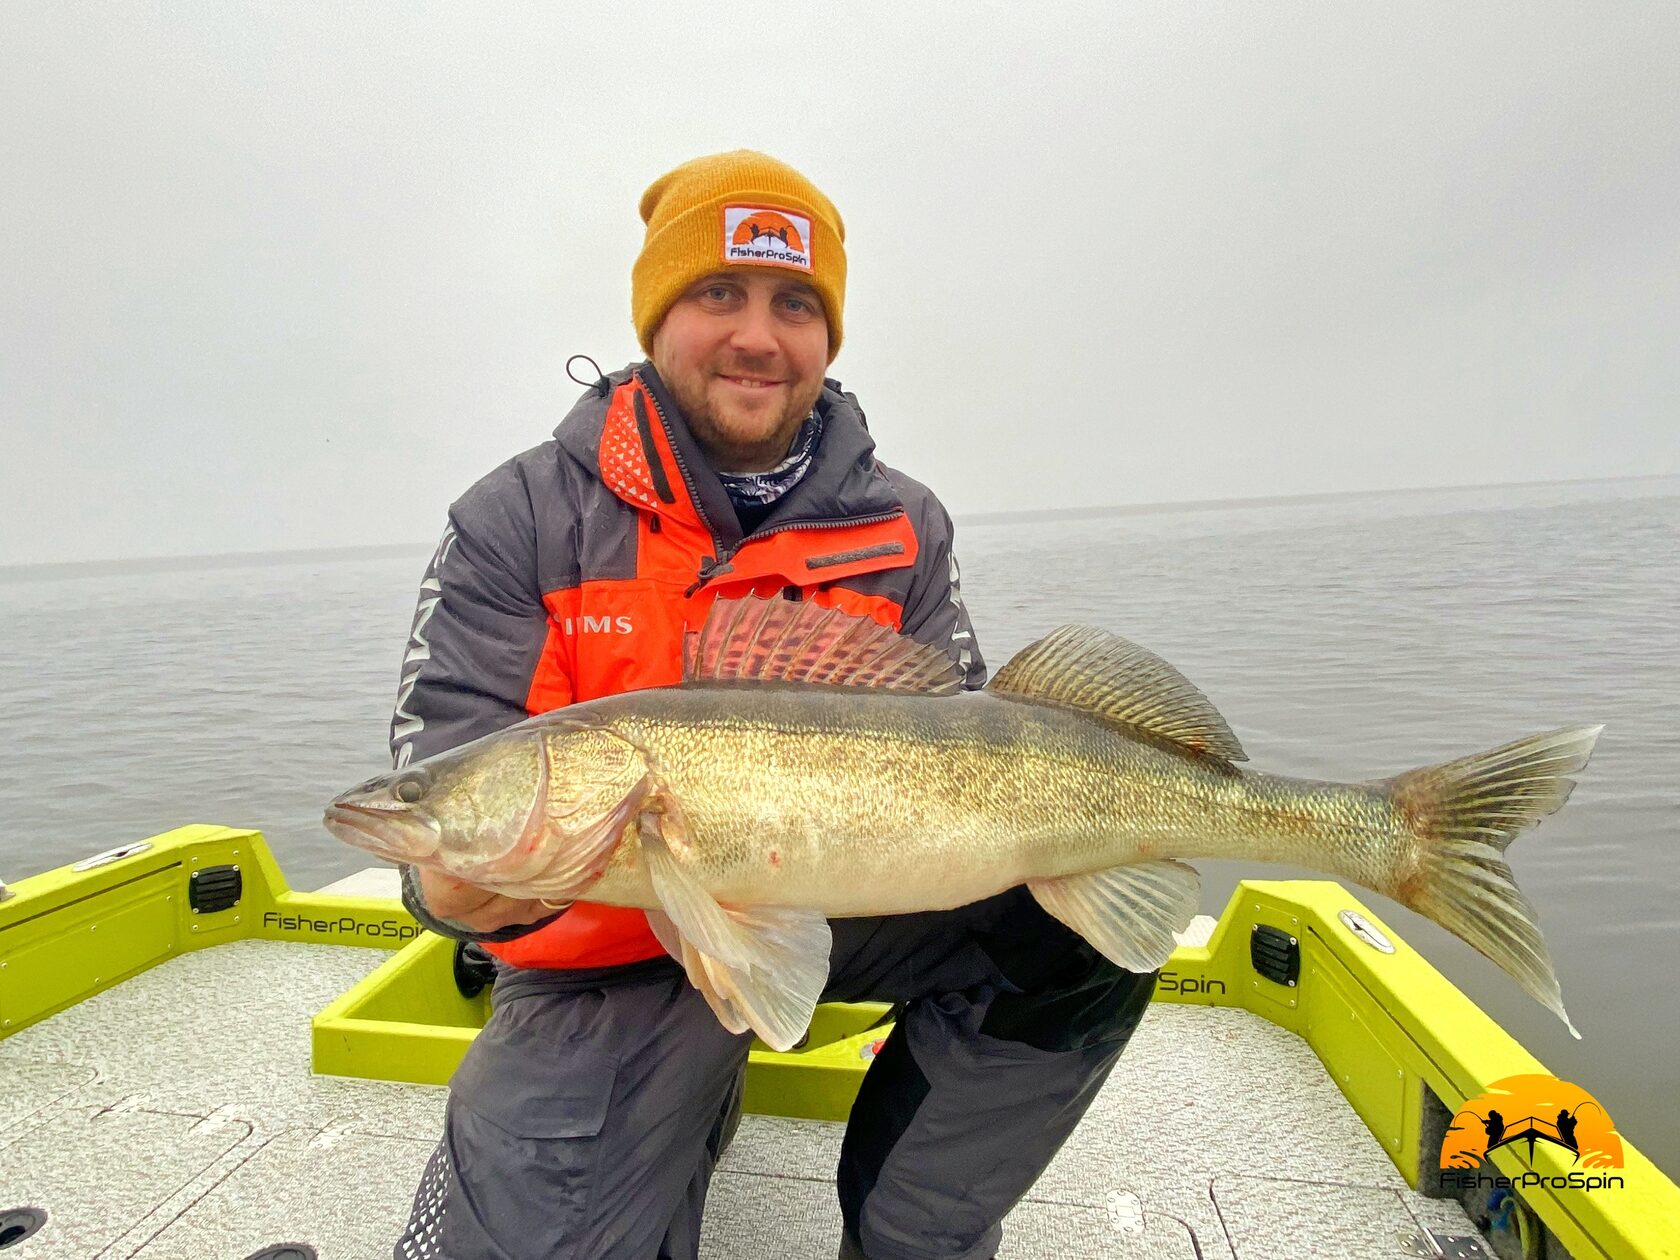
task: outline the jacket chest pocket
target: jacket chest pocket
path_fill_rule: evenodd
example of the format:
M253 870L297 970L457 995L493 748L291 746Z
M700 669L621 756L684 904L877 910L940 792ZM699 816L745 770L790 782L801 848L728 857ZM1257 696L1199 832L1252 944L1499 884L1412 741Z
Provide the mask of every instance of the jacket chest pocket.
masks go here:
M666 590L666 584L647 580L585 582L580 588L574 608L557 610L553 618L572 646L574 698L580 701L644 688L673 685L681 680L682 621L680 591Z

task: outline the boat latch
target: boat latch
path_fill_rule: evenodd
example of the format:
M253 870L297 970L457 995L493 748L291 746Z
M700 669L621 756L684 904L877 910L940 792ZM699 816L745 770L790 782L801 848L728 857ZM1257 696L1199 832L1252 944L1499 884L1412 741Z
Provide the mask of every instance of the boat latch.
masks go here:
M1397 1231L1397 1236L1407 1254L1437 1260L1494 1260L1493 1254L1478 1237L1445 1235L1426 1228L1416 1232Z
M1256 924L1251 935L1251 964L1260 975L1281 985L1296 986L1300 967L1300 951L1297 937L1277 928Z
M1386 954L1392 954L1396 951L1394 945L1380 930L1358 913L1349 909L1340 910L1338 917L1353 935L1369 946Z
M71 870L81 872L150 850L152 846L151 841L137 841L104 851L74 864Z
M192 873L189 885L189 903L194 913L206 914L226 910L238 904L242 893L242 876L237 864L206 868Z
M1116 1232L1124 1236L1139 1236L1143 1234L1146 1226L1144 1213L1138 1195L1125 1191L1116 1191L1108 1194L1107 1209L1111 1225Z

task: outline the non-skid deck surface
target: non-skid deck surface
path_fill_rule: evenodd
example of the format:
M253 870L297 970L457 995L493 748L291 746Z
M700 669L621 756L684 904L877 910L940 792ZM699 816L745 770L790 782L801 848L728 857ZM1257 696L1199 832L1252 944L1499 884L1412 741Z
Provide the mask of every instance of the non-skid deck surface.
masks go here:
M312 1076L309 1018L388 956L373 949L244 941L181 956L0 1043L0 1210L33 1205L50 1213L42 1231L5 1251L8 1260L239 1260L273 1243L306 1242L325 1260L382 1260L390 1254L441 1126L446 1089ZM1156 1004L1081 1125L1007 1223L1001 1256L1258 1260L1279 1257L1389 1258L1405 1254L1399 1238L1424 1226L1456 1235L1474 1232L1456 1203L1426 1199L1409 1189L1302 1040L1244 1011ZM832 1184L843 1126L748 1115L713 1181L702 1244L707 1260L823 1260L836 1254L840 1222Z

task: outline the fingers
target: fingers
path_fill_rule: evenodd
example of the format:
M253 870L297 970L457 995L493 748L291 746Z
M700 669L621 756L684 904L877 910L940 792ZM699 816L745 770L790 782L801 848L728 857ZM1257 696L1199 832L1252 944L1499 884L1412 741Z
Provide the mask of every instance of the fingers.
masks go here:
M536 900L513 898L438 872L423 870L421 874L422 891L428 911L476 932L494 931L507 926L536 922L552 914L553 910Z

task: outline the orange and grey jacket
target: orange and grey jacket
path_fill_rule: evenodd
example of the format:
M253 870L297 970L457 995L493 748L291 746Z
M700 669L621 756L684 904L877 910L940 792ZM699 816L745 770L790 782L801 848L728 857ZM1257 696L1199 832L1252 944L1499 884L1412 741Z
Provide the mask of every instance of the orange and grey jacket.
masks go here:
M571 702L679 682L684 629L699 627L714 598L753 595L806 599L871 618L948 651L974 689L985 684L985 670L961 596L949 516L928 488L879 462L856 400L831 379L818 400L824 428L814 464L745 538L735 510L650 363L612 373L581 399L546 442L508 461L473 486L450 510L448 526L423 580L391 728L393 760L400 767ZM478 934L427 912L412 868L403 867L404 902L421 923L448 936L484 942L486 949L518 967L609 967L664 955L641 911L579 901L551 920Z

